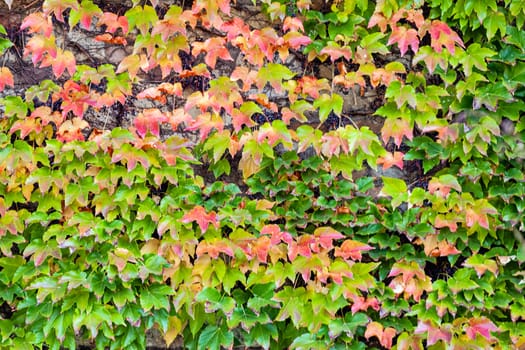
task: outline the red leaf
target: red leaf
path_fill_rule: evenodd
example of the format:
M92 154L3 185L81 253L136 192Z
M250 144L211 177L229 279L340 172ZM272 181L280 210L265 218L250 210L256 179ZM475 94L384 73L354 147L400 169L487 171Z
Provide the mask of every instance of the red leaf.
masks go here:
M488 340L490 340L492 337L490 333L493 332L499 332L499 330L492 321L485 317L481 317L479 318L473 318L469 319L467 328L466 329L466 334L470 339L475 340L476 336L478 333Z
M198 115L195 119L188 121L187 126L185 130L192 131L199 130L200 134L200 140L203 141L214 128L219 131L222 131L224 128L224 123L222 118L218 114L206 112Z
M12 74L8 67L0 67L0 92L4 90L5 86L9 86L14 87L14 79Z
M317 228L314 232L314 235L316 238L317 243L322 247L326 249L332 249L333 247L333 240L336 240L344 238L345 236L331 227L319 227L321 228Z
M381 31L383 34L386 30L389 22L382 13L378 12L375 12L370 18L369 22L367 27L370 28L374 27L377 24Z
M218 58L225 60L233 60L226 46L226 38L214 37L208 39L204 42L193 42L192 54L195 58L201 53L206 53L205 60L207 65L214 69Z
M219 226L219 222L216 213L213 211L207 214L205 210L202 206L195 206L193 209L185 214L182 219L182 223L197 222L200 228L202 233L206 232L208 228L210 223L216 228L220 227Z
M411 47L413 52L417 53L419 46L419 39L418 34L416 30L412 28L408 29L403 26L395 26L392 31L392 33L387 44L388 45L392 45L393 43L397 43L399 47L402 56L404 56L409 46Z
M115 33L117 29L121 28L123 34L127 34L129 30L129 26L127 18L124 16L119 16L113 13L108 12L104 12L97 22L97 26L106 25L106 32L113 34Z
M389 349L392 347L392 341L396 334L397 333L395 329L391 327L386 327L388 328L385 328L381 338L380 341L381 345L386 348Z
M46 67L51 66L54 74L56 78L60 77L66 69L71 76L75 73L76 69L76 61L74 56L71 51L63 51L62 49L58 48L56 52L56 58L49 55L45 56L41 64L41 67Z
M27 117L16 121L12 126L9 133L13 133L20 129L20 138L23 139L32 132L39 133L42 131L42 127L41 123L36 118L32 117Z
M249 37L250 35L250 28L240 17L235 17L231 20L226 22L221 26L221 30L227 33L226 37L227 37L228 41L231 41L238 36Z
M279 242L284 242L290 245L293 241L292 237L289 232L281 231L281 230L279 226L275 224L268 224L270 225L266 225L261 229L260 233L264 235L270 235L271 237L271 244L274 245L281 243Z
M325 54L329 56L333 62L342 57L349 61L352 57L352 52L350 48L348 47L342 47L335 43L331 42L329 42L320 52L320 54Z
M355 241L348 239L342 243L341 247L336 247L334 255L336 257L341 257L346 260L351 259L360 261L362 258L362 251L368 251L374 249L374 248L368 245L358 241Z
M186 35L186 26L185 19L181 16L182 12L181 8L177 6L170 6L169 10L165 15L163 19L154 25L151 33L152 37L158 34L161 34L162 41L166 42L170 36L174 34L179 33Z
M287 47L289 47L295 50L299 49L301 46L305 46L310 44L312 41L309 37L295 31L291 31L283 36L284 41L287 45Z
M35 33L42 34L48 38L51 36L53 29L51 17L45 16L40 12L30 13L27 17L25 17L20 27L21 31L29 27L29 33Z
M298 237L296 241L292 241L289 247L288 256L291 262L296 258L298 254L305 257L312 257L312 251L311 247L315 242L313 235L306 234Z
M295 89L295 93L309 94L308 95L316 100L320 96L320 92L324 90L330 91L331 87L327 79L319 79L315 77L311 76L304 76L297 80L297 86Z
M234 109L232 113L232 122L234 129L236 132L240 131L243 125L245 125L249 127L252 127L256 125L254 121L249 116L237 109Z
M351 298L353 303L351 309L352 314L354 314L358 312L359 311L367 311L368 308L371 307L375 310L378 311L380 310L380 306L378 301L376 297L367 298L353 294L352 294L347 297Z
M457 43L460 47L464 48L464 45L461 39L456 32L455 32L444 22L437 20L433 20L430 26L429 30L431 37L431 46L436 52L440 53L442 51L443 45L450 53L455 54L455 44Z
M435 257L440 257L458 254L462 253L455 246L454 244L450 243L446 240L438 241L438 234L428 234L423 240L425 255Z
M138 114L134 121L134 125L139 135L144 138L148 131L153 135L158 137L160 133L160 124L163 123L168 122L169 118L166 114L157 109L145 109L143 112Z

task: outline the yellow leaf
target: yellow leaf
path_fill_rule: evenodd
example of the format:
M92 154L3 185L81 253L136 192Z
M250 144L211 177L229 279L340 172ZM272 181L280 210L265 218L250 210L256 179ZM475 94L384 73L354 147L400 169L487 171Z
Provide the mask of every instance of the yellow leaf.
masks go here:
M166 346L169 347L181 332L184 327L184 326L181 320L176 316L170 316L168 319L168 329L164 335L163 336L166 343Z

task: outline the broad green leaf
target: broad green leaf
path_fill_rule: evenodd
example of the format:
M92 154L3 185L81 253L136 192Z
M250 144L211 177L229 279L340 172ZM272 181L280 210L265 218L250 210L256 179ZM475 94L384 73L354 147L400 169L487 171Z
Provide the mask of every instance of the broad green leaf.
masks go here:
M319 98L315 99L313 105L314 107L319 109L319 119L322 124L328 117L331 112L339 116L341 115L343 107L344 100L340 95L336 94L329 95L327 94L322 94Z
M199 337L198 344L198 349L206 350L211 349L221 349L221 346L227 348L231 348L233 344L233 333L229 330L213 325L208 325L201 333Z

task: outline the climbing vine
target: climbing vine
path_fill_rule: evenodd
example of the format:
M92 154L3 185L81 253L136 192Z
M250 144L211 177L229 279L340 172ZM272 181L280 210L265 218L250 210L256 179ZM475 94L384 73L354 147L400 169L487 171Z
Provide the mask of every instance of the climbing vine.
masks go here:
M321 4L307 0L233 4L228 0L196 0L191 4L166 4L161 1L138 1L115 12L89 0L44 0L40 11L29 13L19 27L27 36L22 52L28 63L49 72L49 77L17 94L8 93L18 82L7 64L0 69L0 161L0 349L75 348L83 338L101 349L145 349L145 331L157 328L169 346L179 336L190 350L259 346L266 349L443 349L489 348L516 349L525 346L524 262L525 258L525 100L525 5L521 0L463 1L344 0ZM118 64L81 59L67 34L84 33L93 44L126 49ZM91 122L93 114L121 120L125 111L132 116L129 122L107 129ZM353 106L374 91L378 103L364 114ZM4 27L0 25L0 55L16 48ZM261 10L265 21L254 22L237 14L240 8Z

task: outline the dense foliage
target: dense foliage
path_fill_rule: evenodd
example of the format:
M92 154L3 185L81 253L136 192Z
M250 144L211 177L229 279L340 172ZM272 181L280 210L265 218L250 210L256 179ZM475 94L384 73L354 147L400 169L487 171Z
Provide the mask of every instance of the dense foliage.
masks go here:
M339 1L319 4L306 0L257 3L270 22L260 27L233 15L229 0L197 0L192 4L168 5L140 1L116 14L88 0L44 0L42 10L26 16L20 28L29 33L23 54L40 68L51 67L53 77L27 89L23 96L8 96L0 100L0 345L2 349L75 348L78 338L92 339L98 349L144 349L146 329L158 328L169 345L179 334L188 348L203 349L251 345L275 349L370 349L374 348L413 349L516 349L525 346L524 245L525 169L525 3L520 0ZM79 64L64 36L75 31L94 34L92 39L110 46L132 46L118 66ZM92 110L110 115L132 100L150 101L150 107L134 110L133 126L106 130L91 126L82 118ZM374 117L384 120L379 134L354 120L349 104L370 90L385 91ZM0 91L14 85L13 75L7 66L0 68ZM5 28L0 27L0 53L13 49ZM416 169L416 177L394 176L391 168ZM331 69L332 77L320 78L319 67ZM162 78L154 84L147 77L153 72Z

